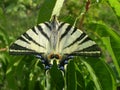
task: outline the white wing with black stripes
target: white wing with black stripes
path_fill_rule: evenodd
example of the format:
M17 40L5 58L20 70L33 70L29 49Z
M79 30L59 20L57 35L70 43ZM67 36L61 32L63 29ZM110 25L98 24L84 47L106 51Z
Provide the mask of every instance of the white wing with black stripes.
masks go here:
M70 25L66 23L64 23L63 26L62 25L59 31L61 31L60 40L60 46L62 47L61 52L63 52L65 54L77 55L92 56L100 56L101 52L99 47L98 46L95 42L96 41L91 40L88 36L87 34L86 34L82 31L78 29L77 28Z
M30 29L19 37L10 47L10 54L38 54L47 53L47 52L49 45L49 39L51 31L50 30L46 25L47 23L42 24L44 23L40 24L36 26L35 26L31 29Z
M30 54L37 55L42 61L45 65L46 69L50 68L51 65L53 60L56 59L58 63L57 64L59 65L60 69L63 69L64 67L65 62L73 56L81 56L79 55L88 56L100 56L101 52L99 47L98 46L95 42L96 41L91 40L84 32L80 30L75 27L74 27L67 23L62 22L58 22L57 17L56 19L55 15L51 21L52 22L47 22L39 24L30 29L23 34L10 46L10 51L9 49L10 54Z

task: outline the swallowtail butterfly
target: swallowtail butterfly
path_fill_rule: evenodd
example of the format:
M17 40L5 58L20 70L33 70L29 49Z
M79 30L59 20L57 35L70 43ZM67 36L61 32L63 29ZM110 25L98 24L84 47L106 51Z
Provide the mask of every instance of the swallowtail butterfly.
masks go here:
M64 70L64 65L68 63L68 60L73 58L75 56L100 56L101 53L100 49L96 43L88 37L88 35L79 29L67 23L61 22L58 21L56 16L53 16L52 20L48 22L37 24L39 25L35 26L27 31L23 34L11 45L9 50L10 54L15 54L19 55L23 54L32 54L41 59L41 62L45 65L45 69L49 69L52 65L54 60L56 60L57 64L59 68L59 69Z

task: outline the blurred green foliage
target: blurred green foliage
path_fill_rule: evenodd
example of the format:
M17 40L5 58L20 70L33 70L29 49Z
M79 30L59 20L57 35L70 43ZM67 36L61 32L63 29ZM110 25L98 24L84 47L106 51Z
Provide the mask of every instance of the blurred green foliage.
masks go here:
M64 4L60 13L59 20L70 23L70 24L74 24L76 18L78 18L77 21L76 26L84 31L93 39L98 43L102 51L102 56L99 58L93 58L77 57L73 60L70 61L64 74L64 77L62 72L56 68L56 64L54 64L50 71L46 75L44 70L44 66L41 64L40 60L38 60L32 56L10 56L8 50L11 43L15 41L17 37L27 30L35 25L39 22L47 20L52 12L52 9L45 10L45 5L49 7L54 7L53 4L48 4L57 2L54 0L0 0L0 90L49 90L62 90L63 88L66 90L115 90L120 88L120 12L119 8L120 4L119 0L90 0L90 8L85 14L84 21L83 19L82 27L80 27L80 22L82 17L81 13L85 12L86 0L65 0ZM39 18L47 12L46 18ZM40 9L44 10L41 13Z

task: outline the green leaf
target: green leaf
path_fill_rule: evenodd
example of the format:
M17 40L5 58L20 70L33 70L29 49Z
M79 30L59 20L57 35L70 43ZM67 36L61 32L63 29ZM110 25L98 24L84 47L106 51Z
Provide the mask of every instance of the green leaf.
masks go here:
M68 65L67 67L66 76L66 82L67 90L77 90L77 81L76 77L75 66L73 60L71 60Z
M52 13L51 17L52 16L54 15L59 16L60 12L64 2L64 0L57 0L53 10Z
M41 23L42 23L46 21L49 21L52 15L56 15L59 16L60 11L62 7L64 0L45 0L41 7L39 11L38 21L36 22Z
M102 37L102 40L107 49L111 56L115 65L119 75L120 77L120 68L118 62L112 49L111 43L109 42L111 42L109 37Z
M115 32L116 31L106 25L105 23L101 22L93 22L89 25L91 26L95 26L90 28L93 30L95 31L93 32L95 32L100 36L98 37L109 37L109 41L106 40L107 41L103 41L106 39L103 39L101 38L101 41L104 42L105 46L106 44L107 50L112 57L113 61L119 75L120 78L120 35L119 34ZM117 49L117 53L116 51Z
M81 60L85 65L87 68L87 69L89 72L93 82L94 82L95 85L97 90L102 90L100 89L107 90L116 90L116 84L114 76L113 78L114 75L110 67L105 63L103 59L99 60L101 59L92 58L88 58L84 60L83 59Z
M81 72L79 68L75 63L76 69L76 74L77 86L77 90L85 90L85 80L83 75L82 74L82 70Z
M58 70L56 62L54 60L52 68L48 71L48 74L46 74L48 78L46 78L50 81L49 82L50 87L47 88L47 90L62 90L64 87L64 82L63 73L59 70ZM48 84L48 83L47 82L47 84Z
M108 0L109 3L113 9L116 13L116 15L120 17L120 2L117 0Z
M15 78L13 73L15 72L14 71L10 72L10 73L6 75L7 83L8 83L6 87L9 89L13 90L17 90L19 88L15 87L17 86L17 82Z
M49 21L50 17L51 19L52 12L56 2L56 0L45 0L41 7L40 6L39 12L38 21L36 22L41 23L42 23L46 21Z
M92 67L91 67L89 63L88 63L83 60L82 61L84 65L85 63L85 67L86 66L88 71L89 71L91 77L95 85L97 90L101 90L101 88L102 90L101 85L99 81L98 78L95 73L95 72Z
M10 44L9 43L9 39L8 35L7 35L5 30L4 29L0 27L0 49L2 46L3 45L5 49L6 45Z

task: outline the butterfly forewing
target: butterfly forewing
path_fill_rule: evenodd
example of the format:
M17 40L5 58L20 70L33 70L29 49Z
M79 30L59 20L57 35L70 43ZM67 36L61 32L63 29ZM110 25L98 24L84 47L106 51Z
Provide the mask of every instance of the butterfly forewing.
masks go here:
M10 47L10 54L36 54L47 53L47 49L49 48L49 39L51 31L49 27L47 25L48 22L46 22L46 24L43 23L33 27L34 28L30 29L19 37Z
M87 34L80 30L75 27L72 26L68 24L64 23L64 26L63 24L59 31L61 31L60 34L60 40L59 38L60 42L61 52L64 54L70 55L69 54L77 56L79 55L90 56L100 56L101 52L99 47L98 46L94 41L89 38Z

